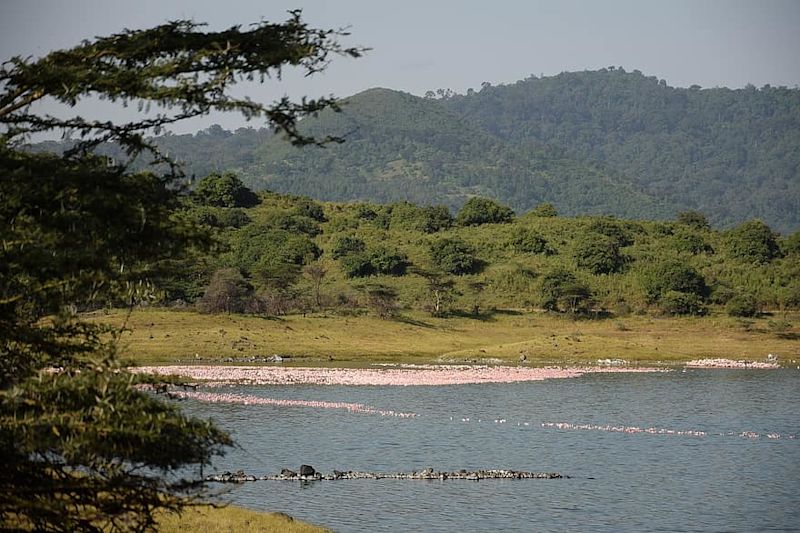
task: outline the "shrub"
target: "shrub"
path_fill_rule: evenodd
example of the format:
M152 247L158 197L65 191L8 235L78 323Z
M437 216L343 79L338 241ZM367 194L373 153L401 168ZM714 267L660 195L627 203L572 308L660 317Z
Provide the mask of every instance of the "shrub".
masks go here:
M298 233L307 235L312 238L315 237L321 233L321 229L316 220L307 216L285 212L274 212L265 217L264 225L277 229L285 230L294 233Z
M371 262L370 257L364 252L346 255L340 258L340 264L345 275L350 278L365 277L375 274L376 272L375 268Z
M729 315L735 317L755 317L759 312L759 308L757 299L753 295L744 293L746 294L738 294L732 297L726 304L726 310Z
M793 233L785 238L782 244L782 249L785 254L794 256L795 255L800 256L800 230Z
M537 232L530 229L520 229L514 236L510 242L515 251L523 253L550 255L554 254L555 252L546 239Z
M673 315L693 315L702 316L707 314L708 310L703 301L697 294L670 290L663 294L660 299L660 303L662 310L666 313Z
M461 226L479 225L490 223L499 223L510 222L514 216L513 210L494 201L489 199L478 197L473 197L466 202L459 212L456 218L456 222Z
M304 217L307 217L318 222L325 222L326 219L322 205L308 198L301 198L296 201L293 209L293 213Z
M652 266L643 274L642 283L646 296L650 302L658 301L668 291L692 294L704 299L708 294L709 290L702 275L685 263L678 261L667 261Z
M434 233L451 227L453 223L453 218L446 206L430 206L422 207L416 206L407 202L398 202L390 206L391 210L391 226L399 228L427 233Z
M779 257L781 253L776 234L766 224L759 220L752 220L739 225L727 234L727 245L729 255L734 258L758 264L768 263L773 259Z
M696 229L704 230L705 229L709 229L709 224L706 216L698 211L690 210L678 213L677 219L677 223L686 226Z
M534 216L539 217L557 217L557 211L553 204L546 202L538 204L530 213Z
M712 247L706 242L704 238L691 231L678 231L670 240L670 244L676 251L688 253L694 255L702 253L713 253Z
M580 282L572 272L562 268L556 268L542 276L539 288L542 305L545 309L556 311L568 311L574 314L587 312L591 306L592 294L590 290L584 283Z
M480 267L480 261L475 257L473 248L461 239L455 238L444 238L431 243L429 250L431 261L435 268L441 271L453 274L460 275L472 273L476 272Z
M603 235L615 241L618 247L628 246L633 244L633 239L627 229L621 224L613 219L605 218L599 218L591 221L588 226L588 230L593 233Z
M617 272L625 265L625 258L620 252L618 242L614 239L603 235L597 234L584 236L576 242L574 253L575 261L579 268L583 268L594 274L607 274Z
M321 252L314 242L304 235L297 235L285 230L251 224L237 231L231 238L231 251L229 255L229 262L246 272L252 272L253 268L266 256L272 260L299 265L306 264L318 258Z
M252 294L252 287L237 269L227 268L215 271L204 293L197 303L198 311L205 313L238 313L243 312Z
M379 247L369 252L369 261L373 268L375 273L396 276L400 276L404 275L409 264L406 256L397 252L384 247Z
M331 251L331 254L334 259L339 259L345 256L355 254L359 254L364 252L366 248L365 242L361 239L351 236L340 237L335 243Z
M253 207L259 203L258 196L245 186L234 173L228 172L222 174L212 173L199 181L192 195L193 200L200 205L218 207Z

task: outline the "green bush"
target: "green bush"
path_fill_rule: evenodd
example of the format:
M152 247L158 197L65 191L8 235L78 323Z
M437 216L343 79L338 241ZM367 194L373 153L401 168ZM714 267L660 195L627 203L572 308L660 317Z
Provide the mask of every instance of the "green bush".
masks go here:
M523 253L550 255L554 254L555 252L546 239L537 232L526 228L521 228L512 238L510 243L515 251Z
M363 253L366 249L365 243L362 239L352 236L342 236L334 243L331 254L334 259L339 259L348 255Z
M548 310L570 312L577 314L587 312L591 306L592 294L588 286L578 280L572 272L562 268L557 268L548 272L541 277L539 288L542 306Z
M587 270L594 274L607 274L617 272L621 270L625 264L625 257L620 253L618 241L604 235L597 234L584 236L575 243L574 256L576 263L579 267Z
M387 275L398 276L404 275L409 264L406 256L395 251L391 250L386 247L381 246L369 252L369 261L373 267L375 273Z
M456 220L458 225L463 226L480 225L490 223L501 223L510 222L514 216L513 210L494 201L486 198L474 197L467 201L458 213Z
M192 199L200 205L216 207L252 207L258 204L258 196L245 186L234 173L228 172L222 174L213 173L200 180L192 194Z
M301 198L296 201L293 209L293 213L302 216L307 217L321 223L326 221L324 210L321 204L308 198Z
M760 264L765 264L780 256L781 254L776 235L769 226L759 220L752 220L739 225L727 234L727 242L728 252L731 257L744 261Z
M660 302L660 307L665 313L673 315L691 315L702 316L707 314L708 310L701 297L696 294L670 290L661 295Z
M553 204L546 202L537 205L534 209L530 211L530 214L536 217L556 217L558 214L556 209Z
M588 226L588 230L593 233L603 235L615 241L618 247L629 246L634 242L629 230L623 226L620 222L609 218L599 218L591 221Z
M706 216L702 212L691 210L678 213L677 219L677 223L691 228L703 230L709 229L709 224Z
M431 261L435 268L444 272L459 275L474 273L479 269L481 264L474 254L474 249L461 239L455 238L444 238L431 243L429 249L429 253Z
M753 317L759 314L759 308L757 299L751 294L744 293L733 296L726 304L726 311L730 316L737 317Z
M348 278L356 278L374 275L376 271L368 255L362 252L363 253L355 253L342 256L339 261L343 271Z
M693 268L683 262L675 260L670 260L652 266L643 273L642 280L643 288L647 297L650 302L657 302L666 292L676 292L696 295L700 299L707 297L709 290L702 275Z
M703 237L691 231L681 230L674 234L670 240L671 247L677 251L696 255L702 253L713 253L713 248L707 243Z

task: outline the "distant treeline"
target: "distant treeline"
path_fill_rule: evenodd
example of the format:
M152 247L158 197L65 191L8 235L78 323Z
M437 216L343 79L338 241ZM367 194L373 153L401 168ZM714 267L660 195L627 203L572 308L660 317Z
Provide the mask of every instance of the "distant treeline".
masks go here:
M195 135L165 135L156 141L166 153L185 163L187 176L203 177L211 172L234 171L254 190L266 189L332 201L410 202L427 205L444 205L455 213L471 196L489 196L523 213L544 202L552 203L562 215L612 215L625 218L674 219L680 211L703 211L713 227L728 228L757 217L784 234L800 228L800 89L780 87L729 89L675 88L656 78L618 68L595 71L567 73L498 86L484 83L480 90L461 95L443 89L424 98L386 89L372 89L344 100L342 113L327 112L304 122L305 131L319 136L332 135L344 138L346 143L317 147L296 148L266 130L243 128L231 133L216 125Z
M274 315L325 310L342 313L374 312L387 318L403 308L425 310L437 316L466 315L480 317L494 309L533 308L587 317L639 314L702 315L715 311L743 317L800 307L800 231L782 238L760 220L747 221L725 232L711 229L704 214L694 211L681 212L674 221L627 220L604 216L568 218L560 216L553 204L545 203L518 217L509 207L489 199L474 196L453 216L447 208L398 202L384 205L365 203L321 203L308 198L267 192L254 194L233 173L214 174L201 180L177 216L206 227L216 245L213 253L199 253L188 259L160 264L157 283L162 291L162 303L198 306L201 311Z

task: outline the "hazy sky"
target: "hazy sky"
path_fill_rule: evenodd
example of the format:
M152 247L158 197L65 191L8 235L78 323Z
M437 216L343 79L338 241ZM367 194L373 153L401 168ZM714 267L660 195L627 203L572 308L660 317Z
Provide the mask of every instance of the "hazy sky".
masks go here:
M1 0L0 5L0 57L42 55L51 50L75 45L81 40L130 28L145 28L182 17L208 23L213 30L265 20L285 21L289 9L302 8L305 20L314 27L331 28L348 27L352 35L342 41L347 45L360 45L373 48L363 59L336 59L327 72L312 79L289 75L280 86L270 84L246 89L253 100L270 101L282 95L349 95L377 85L422 95L428 89L449 88L461 93L486 81L496 84L513 82L533 74L553 75L562 71L591 70L613 65L666 79L672 86L741 87L749 83L759 86L768 85L800 86L800 0L620 0L616 1L542 0L493 1L375 0L271 0L249 1L221 0L144 0L120 2L109 0ZM211 118L230 128L237 125L236 119Z

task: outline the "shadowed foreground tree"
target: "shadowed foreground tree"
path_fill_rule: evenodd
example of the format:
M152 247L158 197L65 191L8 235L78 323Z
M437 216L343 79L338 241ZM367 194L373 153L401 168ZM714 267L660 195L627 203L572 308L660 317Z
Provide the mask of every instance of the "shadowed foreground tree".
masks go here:
M189 246L205 244L206 238L177 211L180 190L174 183L180 171L145 138L170 123L215 111L236 111L286 133L297 145L336 139L312 139L296 132L297 119L336 105L333 97L295 102L285 98L268 105L230 96L229 88L239 80L279 77L281 67L296 66L310 74L324 69L332 53L358 58L362 50L338 46L339 31L309 29L295 11L284 24L259 23L244 31L237 27L214 33L200 32L197 24L181 20L146 30L130 30L36 59L11 58L0 68L0 351L0 529L53 531L152 530L155 509L179 510L205 493L198 469L232 443L228 435L207 422L190 418L143 388L164 386L157 378L128 373L116 357L116 341L121 330L106 329L82 318L78 312L114 302L134 303L153 294L151 281L161 259L180 259ZM136 121L124 123L36 114L30 104L43 101L64 105L66 110L89 96L158 110ZM132 159L146 150L155 162L169 164L169 175L133 171L92 154L92 149L105 141L119 144ZM32 133L62 131L78 142L65 154L33 154L21 148Z

